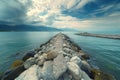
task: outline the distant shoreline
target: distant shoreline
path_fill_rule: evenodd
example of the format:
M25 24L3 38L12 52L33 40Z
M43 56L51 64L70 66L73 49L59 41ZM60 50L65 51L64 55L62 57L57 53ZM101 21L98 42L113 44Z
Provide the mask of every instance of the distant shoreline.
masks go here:
M85 32L81 33L76 33L76 35L84 36L97 37L102 38L115 39L119 39L120 41L120 35L115 35L103 34L96 34Z

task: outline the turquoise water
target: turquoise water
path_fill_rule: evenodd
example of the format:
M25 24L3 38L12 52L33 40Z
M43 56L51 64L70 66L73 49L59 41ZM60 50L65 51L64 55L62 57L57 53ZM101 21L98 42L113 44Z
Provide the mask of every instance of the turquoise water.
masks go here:
M109 39L103 38L89 37L74 35L74 33L66 32L64 33L66 34L76 43L87 53L90 54L91 58L91 64L93 64L97 67L106 72L109 73L113 74L116 78L118 80L120 79L120 75L119 77L120 71L120 40ZM0 70L1 72L4 71L9 68L9 67L13 61L17 59L21 59L25 52L29 51L40 46L40 44L41 44L47 41L53 36L59 32L0 32ZM18 52L20 52L20 54L18 56L14 55Z

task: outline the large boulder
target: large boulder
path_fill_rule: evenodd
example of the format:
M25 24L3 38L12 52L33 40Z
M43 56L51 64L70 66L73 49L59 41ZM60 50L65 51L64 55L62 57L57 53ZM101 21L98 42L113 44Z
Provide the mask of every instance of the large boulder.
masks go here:
M24 62L24 66L26 70L27 69L33 65L35 64L35 59L34 58L30 58Z
M86 72L90 77L91 75L91 67L88 63L87 61L83 60L82 61L81 69Z
M53 67L53 73L55 77L56 80L65 72L66 72L67 68L67 65L64 57L63 54L59 54L54 60Z
M41 75L41 68L39 66L35 65L32 66L28 69L26 70L18 76L15 80L39 80L39 79ZM9 78L8 80L10 80Z
M10 70L6 72L5 71L5 75L4 73L1 80L13 80L21 74L25 69L23 65L20 66L14 69Z
M54 51L48 51L47 54L47 58L48 60L53 59L57 57L58 53Z
M79 57L75 56L73 57L72 57L70 61L76 63L77 65L81 65L81 59Z
M81 79L82 71L76 63L72 62L68 62L67 65L68 65L68 69L71 74L74 78L76 80L80 80Z
M23 61L21 60L16 60L12 63L11 68L12 69L13 69L23 64Z
M44 80L54 80L53 69L53 61L46 61L43 66L42 72L42 76Z

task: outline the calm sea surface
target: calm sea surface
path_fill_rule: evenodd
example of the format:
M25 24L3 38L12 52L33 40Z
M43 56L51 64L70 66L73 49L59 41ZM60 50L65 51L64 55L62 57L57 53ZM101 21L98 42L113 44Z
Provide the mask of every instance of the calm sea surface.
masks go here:
M99 68L104 71L108 73L112 74L117 78L115 79L120 80L120 40L110 39L103 38L89 37L74 35L74 33L72 32L63 32L66 34L71 38L71 40L78 44L86 53L90 54L91 58L91 65L92 63L95 67ZM19 59L21 59L25 53L26 52L34 49L38 47L43 43L47 41L56 34L59 32L0 32L0 72L2 72L9 68L13 61ZM19 52L20 54L16 56L16 52L17 53Z

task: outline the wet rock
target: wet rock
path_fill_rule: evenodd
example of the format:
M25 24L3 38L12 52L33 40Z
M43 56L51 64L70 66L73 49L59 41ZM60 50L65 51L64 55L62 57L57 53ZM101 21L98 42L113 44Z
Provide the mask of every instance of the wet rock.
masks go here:
M54 80L53 69L53 61L46 61L44 64L42 71L42 75L44 76L42 76L44 80Z
M84 54L80 56L82 57L82 59L86 60L90 59L90 56L88 54Z
M2 79L2 74L0 74L0 80Z
M23 65L20 66L6 73L2 76L2 80L13 80L21 74L25 69Z
M11 69L13 69L23 64L23 61L21 60L16 60L16 62L15 60L11 66Z
M33 65L35 64L35 59L34 58L30 58L24 62L24 66L26 70L27 69Z
M40 48L36 48L35 51L38 53L41 49Z
M88 63L87 61L83 60L82 62L81 69L86 72L90 77L91 75L91 67Z
M75 56L73 57L72 57L70 61L76 63L77 65L81 65L81 59L79 57Z
M41 68L39 66L35 65L32 66L28 69L24 71L24 72L19 75L20 76L15 79L16 80L39 80L39 79L41 75Z
M53 67L53 73L55 77L56 80L65 72L66 72L67 68L66 62L64 57L63 54L59 54L54 60Z
M93 76L95 80L115 80L115 79L112 75L108 74L96 69L92 69L91 71L92 71Z
M79 67L78 65L73 62L69 62L67 63L68 65L68 69L71 74L74 78L76 80L80 80L81 78L82 71Z
M25 61L29 58L32 57L34 57L35 53L36 55L35 51L30 51L27 53L26 54L23 58L22 60Z

